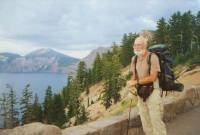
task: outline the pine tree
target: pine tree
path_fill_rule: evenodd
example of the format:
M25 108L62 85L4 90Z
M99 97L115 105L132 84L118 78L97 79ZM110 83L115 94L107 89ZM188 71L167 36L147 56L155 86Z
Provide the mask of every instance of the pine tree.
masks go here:
M123 82L121 78L120 79L120 75L121 67L122 67L120 63L119 58L117 55L114 55L112 59L112 69L113 73L112 80L112 90L113 88L112 96L114 100L114 104L115 103L120 100L120 93L119 93L122 88L122 83L123 85L122 81Z
M181 17L182 17L180 12L175 12L177 13L174 13L171 17L169 21L169 31L170 45L170 49L173 55L176 56L181 53L182 55L182 48L183 34L181 24L182 22Z
M102 94L102 101L103 99L102 103L105 107L106 109L110 107L112 104L112 83L111 85L112 81L112 72L113 74L112 67L112 59L108 58L111 57L112 57L112 56L108 54L109 55L104 54L102 60L103 58L103 63L104 61L103 66L104 64L103 69L103 77L104 81L105 81L103 85L104 91L102 92L103 96Z
M89 85L93 83L93 78L92 69L90 67L88 70L88 81Z
M156 41L156 43L161 44L167 44L169 41L169 28L167 27L169 27L164 18L162 16L162 18L158 20L157 25L157 29L155 33L155 37L154 37Z
M64 86L62 90L62 99L65 107L66 105L67 107L69 100L69 85L65 86Z
M114 50L116 49L115 46L114 46L111 54L112 54L110 59L108 56L104 55L103 60L104 61L103 74L105 82L104 85L103 97L103 102L102 102L106 109L110 107L114 101L114 103L115 103L120 100L120 93L119 93L122 88L123 84L122 82L123 82L120 76L120 71L122 67L122 66L119 59L118 51Z
M66 118L64 105L62 101L61 95L59 94L55 94L53 98L52 111L52 124L54 124L60 127L62 127L65 122L66 122Z
M7 93L2 93L2 97L0 99L1 106L0 111L1 115L3 119L3 127L5 128L9 128L10 126L9 111L8 97Z
M97 52L96 57L93 64L93 75L94 79L93 77L94 83L95 83L101 80L102 80L102 65L103 67L102 62L99 52L98 54Z
M19 114L17 106L17 101L15 92L12 86L8 84L7 83L7 87L9 90L9 94L8 92L9 99L8 97L9 101L9 112L11 124L11 128L15 127L15 126L19 125L19 121L18 116Z
M69 94L70 90L70 86L71 82L73 79L72 75L69 75L67 81L67 85L63 87L61 94L62 99L65 107L68 105L69 101L69 96L70 92Z
M86 73L85 86L87 96L89 93L90 79L90 75L88 70Z
M104 86L103 97L102 96L103 101L104 102L102 102L106 109L108 109L112 104L112 94L111 81L109 80L105 80Z
M34 103L33 103L31 108L32 110L32 120L30 121L35 122L42 122L43 118L43 113L42 108L39 102L37 94L35 94L34 99Z
M121 52L120 57L120 61L121 63L124 67L128 65L129 64L130 64L131 59L133 55L133 42L137 36L136 34L129 33L128 35L126 34L125 33L122 39Z
M76 125L77 125L84 123L86 120L87 122L88 117L88 113L86 112L85 107L84 105L80 105L78 109L79 111L79 112L76 119Z
M78 114L78 110L76 109L78 109L80 104L80 100L79 98L82 88L81 89L81 85L79 81L80 80L73 80L71 83L70 90L69 105L69 106L74 107L69 109L73 109L69 111L73 112L72 115L73 116L77 115Z
M194 33L194 37L193 37L196 44L196 48L195 49L197 53L200 52L200 11L199 11L196 16L195 19L195 26Z
M47 123L51 123L53 118L53 104L52 106L53 102L53 97L52 90L51 86L48 86L48 88L46 90L44 102L43 104L44 108L44 122Z
M185 54L187 53L188 49L191 50L192 50L192 46L193 34L195 23L194 17L191 13L190 11L186 12L182 15L181 25L182 29L182 45L181 43L182 47L181 45L182 51L182 53Z
M30 91L30 86L28 83L28 86L27 84L23 90L22 95L20 102L20 108L22 115L22 124L26 124L31 122L32 116L31 108L32 102L32 91Z
M83 110L81 110L81 101L80 97L81 89L82 89L80 84L79 81L80 80L75 79L71 82L70 87L70 96L69 100L68 109L67 119L69 119L73 117L75 117L76 121L76 124L81 124L79 123L85 120L84 116L86 112L83 112Z
M174 64L180 63L184 63L187 61L189 62L194 59L198 63L198 58L200 47L200 10L195 17L191 12L192 11L188 11L183 13L182 14L178 11L171 16L168 22L165 22L165 18L161 18L158 22L157 31L156 29L155 35L152 41L156 41L156 43L165 43L169 45L170 51L173 56L175 59Z
M83 91L86 85L85 83L86 81L86 75L87 71L85 62L84 61L80 61L78 67L76 79L78 79L79 83L80 82L82 90Z

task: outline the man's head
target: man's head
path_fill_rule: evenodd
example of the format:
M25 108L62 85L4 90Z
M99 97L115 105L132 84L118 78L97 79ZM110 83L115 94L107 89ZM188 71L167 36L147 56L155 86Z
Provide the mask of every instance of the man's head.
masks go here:
M133 46L134 52L135 54L139 56L139 55L143 55L147 50L147 46L148 42L147 44L147 39L141 36L140 36L136 38Z

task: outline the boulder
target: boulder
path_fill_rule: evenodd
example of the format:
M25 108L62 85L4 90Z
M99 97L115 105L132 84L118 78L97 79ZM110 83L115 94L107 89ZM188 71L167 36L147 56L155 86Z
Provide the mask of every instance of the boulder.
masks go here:
M21 126L16 127L12 129L1 130L0 135L61 135L61 131L60 128L57 127L53 125L48 125L37 122L33 123L32 123Z

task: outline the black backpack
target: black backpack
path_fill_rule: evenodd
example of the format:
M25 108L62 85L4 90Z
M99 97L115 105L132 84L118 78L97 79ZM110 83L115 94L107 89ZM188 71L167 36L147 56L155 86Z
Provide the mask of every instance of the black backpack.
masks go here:
M176 80L173 70L173 61L171 55L170 55L168 46L163 44L157 44L159 45L154 45L149 48L150 53L151 51L150 55L152 55L152 53L156 54L158 56L161 70L158 75L159 81L159 86L162 90L163 91L177 91L181 92L184 88L184 85ZM151 66L150 60L151 56L150 56L148 60L148 62L150 65Z

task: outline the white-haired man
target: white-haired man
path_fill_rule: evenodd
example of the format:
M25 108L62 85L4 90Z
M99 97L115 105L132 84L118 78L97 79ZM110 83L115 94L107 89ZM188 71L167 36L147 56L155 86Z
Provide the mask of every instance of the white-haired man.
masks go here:
M138 104L137 104L139 111L140 116L142 123L143 129L146 135L167 135L165 123L162 120L163 110L163 106L161 102L160 90L158 82L158 74L160 71L159 59L158 58L155 54L151 54L150 58L150 53L147 48L147 39L141 36L140 36L136 38L133 46L134 52L137 57L137 61L135 56L133 56L131 64L131 70L133 74L132 79L127 82L127 85L130 87L137 86L138 98ZM147 63L149 59L150 63Z

